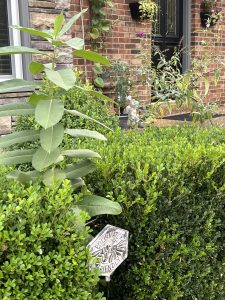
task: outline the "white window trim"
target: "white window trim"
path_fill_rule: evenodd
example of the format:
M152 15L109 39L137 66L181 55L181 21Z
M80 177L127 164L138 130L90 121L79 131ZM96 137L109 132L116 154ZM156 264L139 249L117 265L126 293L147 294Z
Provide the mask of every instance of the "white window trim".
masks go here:
M21 79L23 79L23 70L22 59L22 55L18 54L11 56L12 70L12 75L0 75L0 82L3 81L16 78ZM19 5L18 1L22 1L20 0L7 0L8 15L9 25L20 25L19 6ZM21 35L19 30L13 29L9 29L10 41L10 45L17 46L21 46Z

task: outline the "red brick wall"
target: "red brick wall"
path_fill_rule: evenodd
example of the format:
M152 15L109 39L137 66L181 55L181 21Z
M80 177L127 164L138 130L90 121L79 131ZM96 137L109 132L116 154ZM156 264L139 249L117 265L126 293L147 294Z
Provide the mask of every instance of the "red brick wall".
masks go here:
M137 66L142 63L136 58L140 46L140 38L136 37L138 32L149 32L149 25L142 22L136 22L131 19L128 2L127 0L114 0L115 12L109 11L107 18L112 21L113 25L104 43L102 52L111 58L125 62L127 62L132 66ZM192 0L192 32L191 37L192 53L192 57L201 55L207 46L203 47L200 42L204 41L211 44L214 39L214 45L210 46L212 52L225 58L225 34L223 33L225 29L225 21L220 22L220 25L214 26L206 31L201 26L200 15L202 0ZM211 81L210 88L210 92L207 100L214 101L222 100L225 95L225 73L222 73L221 80L216 88ZM88 50L90 47L90 40L88 35L90 28L90 16L88 11L84 18L85 32L86 46ZM73 13L80 11L80 3L83 2L83 8L89 7L88 0L71 0L71 9ZM150 91L142 86L138 86L143 100L149 100L150 96ZM73 29L73 35L80 36L82 37L82 30L81 21L79 21ZM217 0L217 8L225 12L225 3L221 0ZM75 65L84 65L84 61L79 60L75 60ZM90 66L87 66L88 74L89 78L91 75ZM215 63L209 67L214 70L217 66ZM221 37L220 42L218 37Z
M201 57L205 51L208 56L212 55L213 63L210 64L209 69L214 70L221 66L220 64L216 62L216 58L217 57L213 58L214 55L224 60L225 58L225 33L224 35L225 27L225 20L220 21L214 26L206 30L201 26L200 13L203 9L202 4L202 0L192 0L192 32L191 37L192 53L192 57ZM225 74L224 70L221 74L220 80L216 88L213 82L213 76L210 76L210 90L209 94L206 98L206 101L224 101L225 91ZM224 15L225 9L225 2L221 0L217 0L217 9L221 10Z
M114 3L114 10L109 9L108 12L107 17L111 22L112 26L109 33L107 34L104 42L101 47L100 51L111 59L118 60L121 62L129 63L130 66L136 67L141 65L141 61L136 57L140 50L141 42L140 44L141 39L136 35L140 32L144 32L146 33L150 32L150 26L149 22L133 21L130 14L129 5L127 0L116 0ZM89 33L90 29L90 12L87 12L84 17L83 21L85 34L85 40L86 48L89 49L91 48ZM150 100L150 93L149 89L145 86L138 84L138 79L136 87L142 100L146 101ZM74 13L80 11L82 6L79 4L83 2L83 8L89 8L88 0L71 0L71 8ZM73 35L81 37L83 36L82 29L82 20L79 20L76 24L73 29ZM74 63L81 66L86 64L83 60L75 59ZM91 73L90 63L86 65L88 77L91 77ZM149 53L151 51L149 47Z

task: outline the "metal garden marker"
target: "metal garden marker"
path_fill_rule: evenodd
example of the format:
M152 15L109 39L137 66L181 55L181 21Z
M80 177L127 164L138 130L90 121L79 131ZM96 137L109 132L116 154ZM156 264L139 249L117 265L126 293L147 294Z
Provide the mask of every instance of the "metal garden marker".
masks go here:
M88 246L90 251L94 257L98 258L100 260L94 265L101 271L101 276L105 277L107 282L110 282L110 277L120 264L127 258L128 254L128 239L129 233L128 231L111 225L106 225L103 229L90 243Z

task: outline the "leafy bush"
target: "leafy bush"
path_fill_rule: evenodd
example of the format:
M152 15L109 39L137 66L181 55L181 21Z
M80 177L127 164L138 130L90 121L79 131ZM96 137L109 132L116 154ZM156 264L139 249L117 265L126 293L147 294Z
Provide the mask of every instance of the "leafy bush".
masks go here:
M119 122L118 117L109 110L108 103L106 103L89 95L84 91L75 87L68 91L64 91L59 88L54 88L54 94L57 99L61 99L66 107L71 110L77 110L102 123L114 131L119 126ZM62 123L65 128L79 128L83 129L96 130L101 133L108 135L109 129L105 128L98 124L87 119L77 117L67 114L65 114L62 119ZM21 116L17 118L16 126L15 130L18 131L34 129L39 129L39 126L36 122L34 116ZM64 134L63 142L61 147L66 149L71 148L77 147L78 139L74 139L74 138ZM27 143L12 146L12 150L27 148L36 148L41 143L38 141L34 141L32 142L25 142ZM31 163L29 163L19 167L24 171L28 171L32 169ZM84 85L80 80L79 83L80 87L92 90L92 87L87 84ZM47 80L43 89L47 94L48 90L48 83Z
M54 96L62 100L66 108L72 110L77 110L101 122L105 125L112 129L116 129L119 125L118 117L109 110L108 104L99 99L97 99L93 96L88 94L83 90L75 87L67 91L63 90L59 88L54 88ZM109 132L109 130L89 120L82 118L72 116L68 114L63 116L62 122L65 127L69 128L73 127L80 128L87 128L91 130L97 130L102 133L105 134ZM16 128L17 131L30 129L35 127L36 122L33 116L22 116L17 119ZM87 84L82 84L81 80L77 79L77 85L88 90L93 90L92 86ZM48 82L46 81L42 91L48 93Z
M182 67L180 62L182 54L179 50L175 49L174 53L170 59L166 56L168 55L166 51L162 51L157 47L153 47L153 59L154 63L152 64L151 71L152 101L165 101L174 100L178 101L177 105L180 106L180 101L184 102L186 97L179 89L176 83L183 80L183 76L181 71Z
M16 182L12 182L5 179L5 170L0 170L1 185L0 188L0 236L0 298L5 300L24 299L56 299L97 300L104 299L101 294L97 292L96 286L98 282L98 274L97 270L90 270L89 265L92 259L86 247L90 237L90 230L84 225L89 217L84 211L74 211L74 199L71 195L72 191L69 181L64 181L63 185L59 188L50 189L46 187L44 188L40 185L34 185L27 188Z
M197 299L225 299L225 287L224 283L225 271L225 229L225 144L225 130L215 128L209 129L181 128L177 127L164 129L151 128L147 130L132 132L119 132L103 147L99 146L98 150L104 159L98 162L98 171L89 176L89 183L95 187L95 192L115 198L123 207L123 215L111 220L115 224L130 231L129 255L127 260L118 270L112 278L111 299L115 300L127 300L180 299L184 300Z

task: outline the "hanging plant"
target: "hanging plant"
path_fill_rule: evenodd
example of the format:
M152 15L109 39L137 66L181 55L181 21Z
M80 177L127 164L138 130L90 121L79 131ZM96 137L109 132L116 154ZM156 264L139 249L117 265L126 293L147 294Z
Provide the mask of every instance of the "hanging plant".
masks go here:
M216 7L217 1L215 0L204 0L202 4L203 8L203 11L200 13L201 21L202 26L208 28L215 25L216 23L222 19L222 15L221 10L220 10Z
M152 20L150 21L154 20L157 15L158 10L158 6L156 2L153 0L141 0L137 1L131 0L129 1L129 5L131 13L132 18L136 20L147 19Z
M106 19L106 11L105 9L107 6L113 8L113 1L111 0L89 0L91 15L92 18L91 23L91 30L90 35L92 40L96 41L103 37L105 33L109 32L110 28L110 21Z
M157 14L158 10L158 6L155 1L151 0L140 0L139 3L139 9L141 13L141 17L143 18L147 18L148 19L153 20L154 18Z

